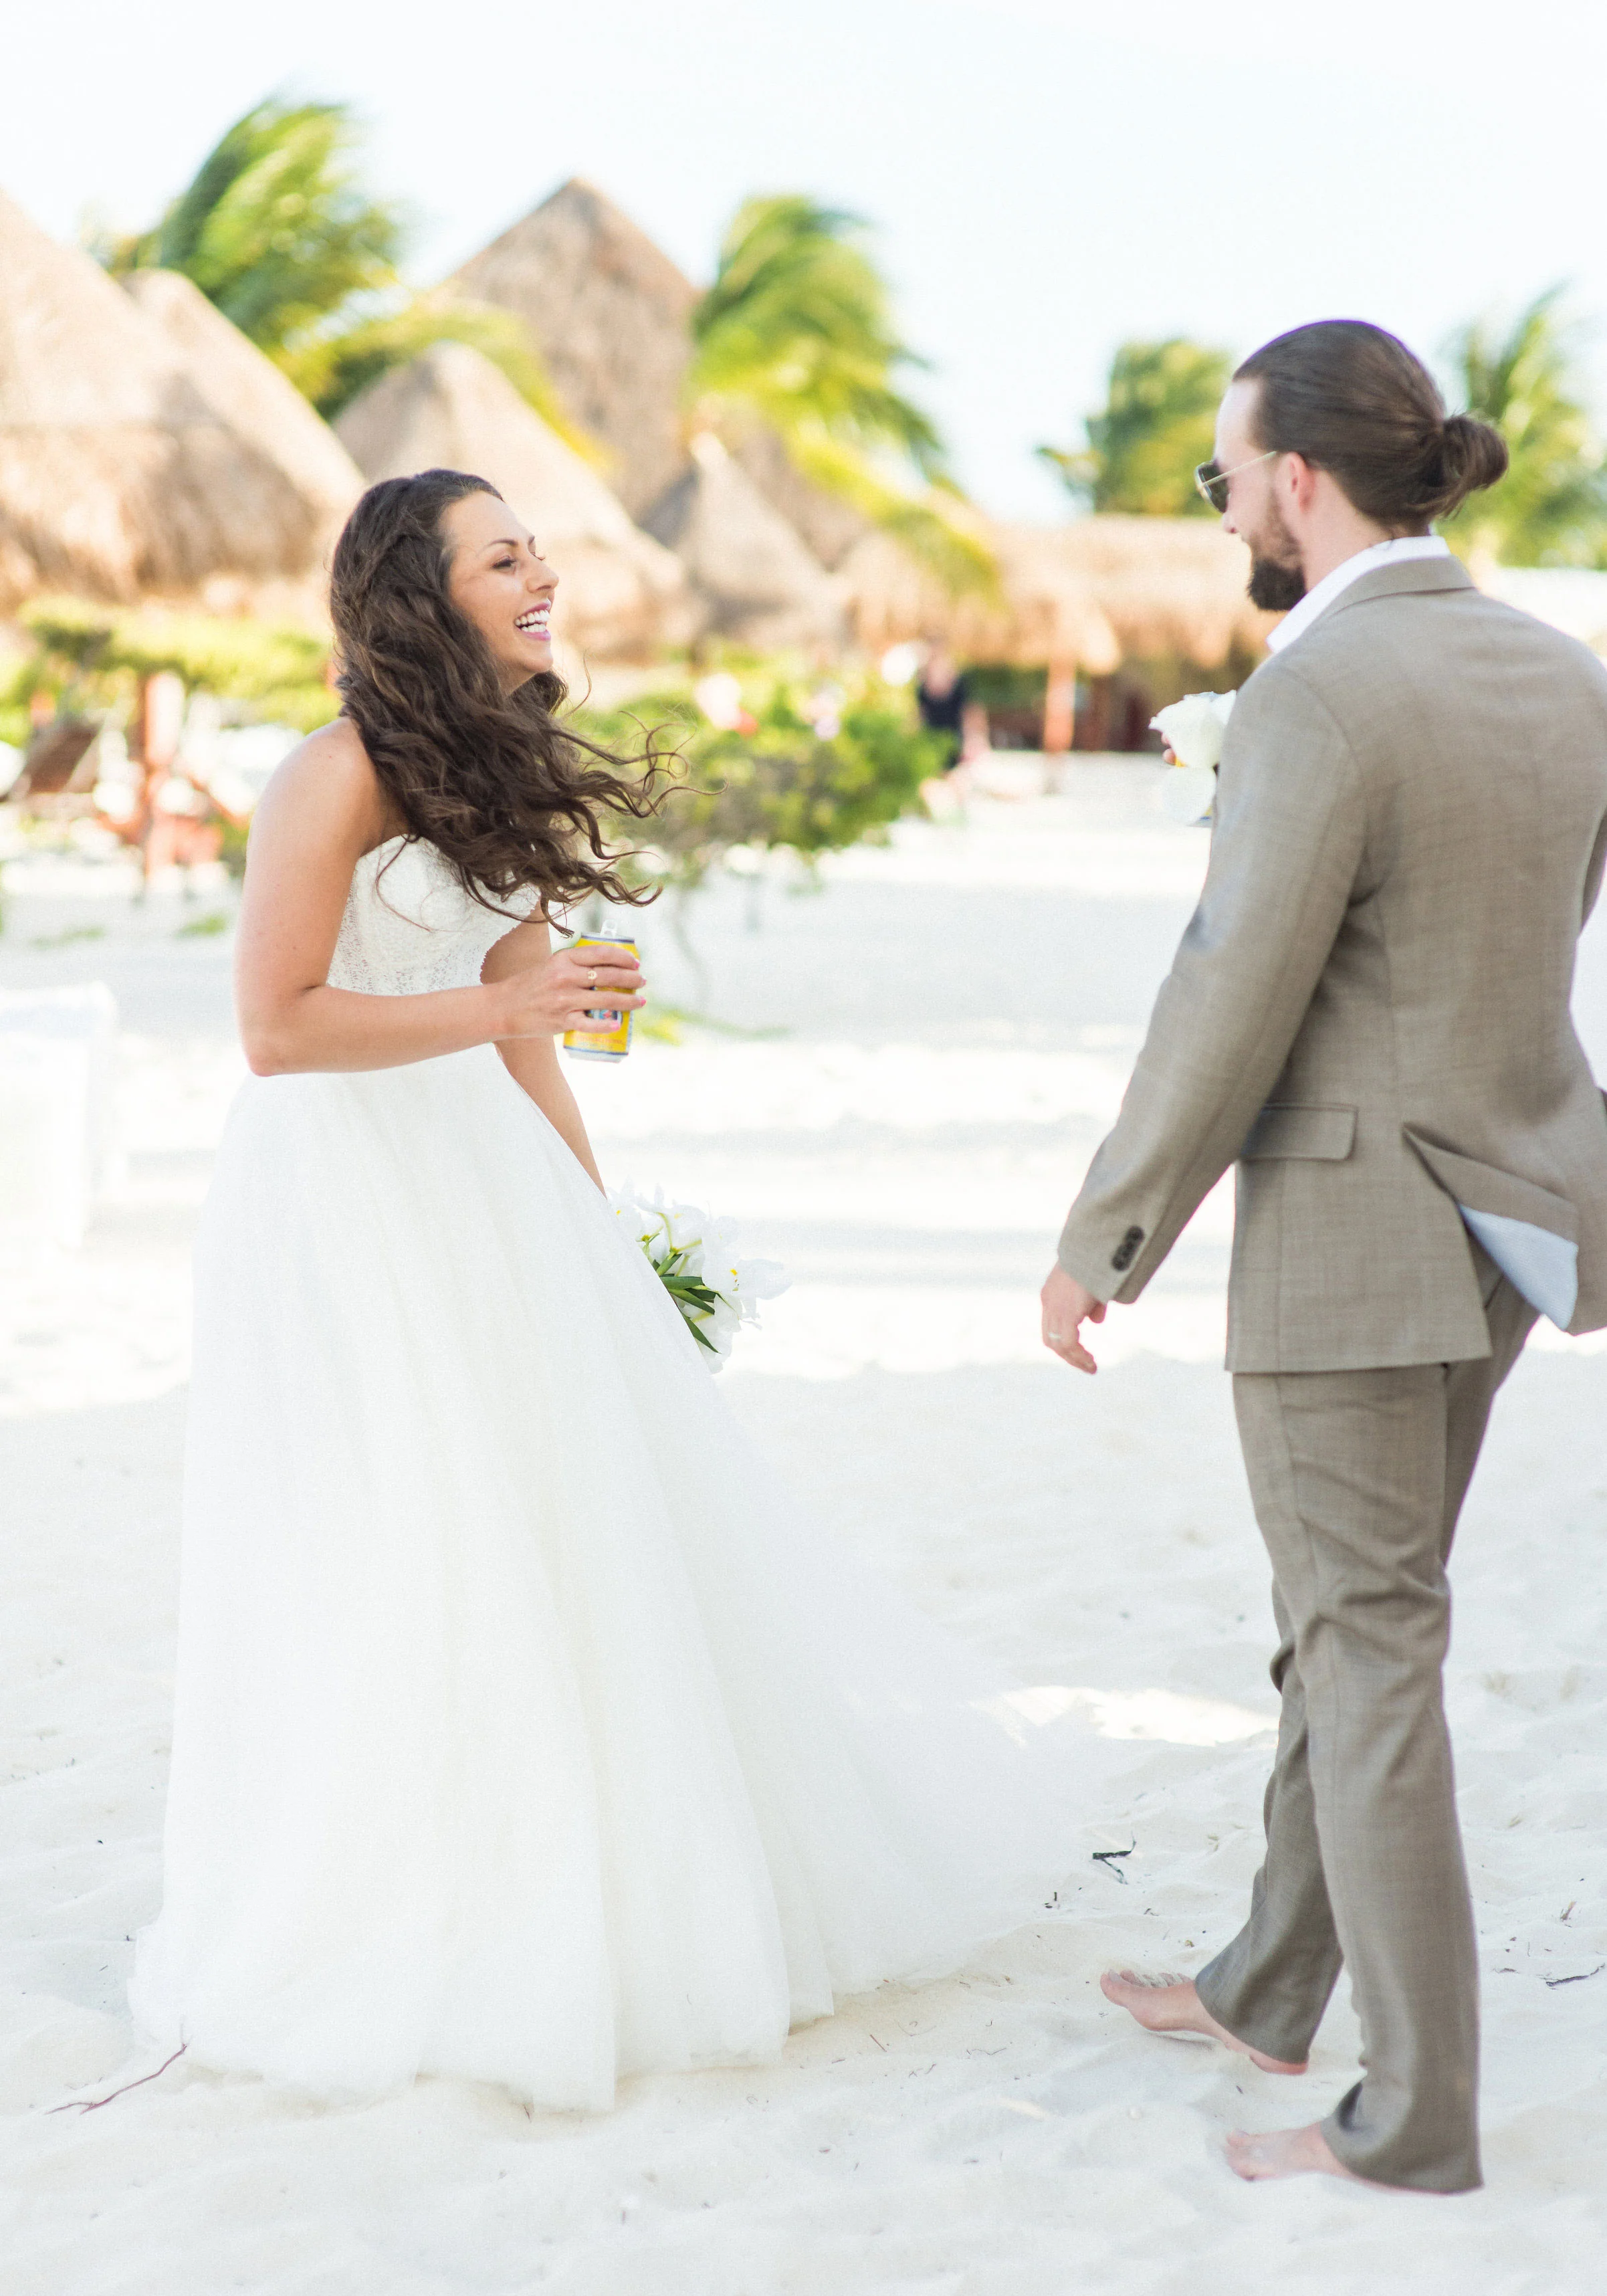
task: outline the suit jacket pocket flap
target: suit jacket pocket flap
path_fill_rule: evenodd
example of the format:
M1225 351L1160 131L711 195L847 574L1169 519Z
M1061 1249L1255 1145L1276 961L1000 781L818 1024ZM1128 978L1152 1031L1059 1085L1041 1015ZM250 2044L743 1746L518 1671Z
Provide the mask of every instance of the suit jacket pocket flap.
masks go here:
M1354 1107L1269 1103L1262 1108L1241 1151L1241 1160L1286 1159L1342 1160L1351 1154L1357 1114Z
M1458 1205L1478 1212L1529 1224L1571 1242L1578 1242L1579 1221L1572 1203L1547 1189L1498 1168L1448 1149L1425 1137L1408 1124L1402 1131L1432 1177Z

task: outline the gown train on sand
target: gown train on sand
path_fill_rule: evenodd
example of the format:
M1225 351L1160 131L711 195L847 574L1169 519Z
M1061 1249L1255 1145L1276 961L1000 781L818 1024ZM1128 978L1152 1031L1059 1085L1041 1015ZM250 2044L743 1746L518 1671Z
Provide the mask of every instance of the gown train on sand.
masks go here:
M385 1070L248 1079L230 1116L199 1239L175 1735L161 1917L140 1938L133 2003L144 2027L199 2061L329 2093L375 2093L423 2071L488 2080L548 2106L606 2106L620 2075L772 2058L791 2027L881 1981L950 1970L979 1942L1031 1919L1070 1863L1075 1821L1060 1767L998 1699L1011 1688L798 1518L726 1407L674 1306L562 1140L488 1047ZM471 982L508 922L470 899L433 847L394 840L358 863L331 983L398 995Z

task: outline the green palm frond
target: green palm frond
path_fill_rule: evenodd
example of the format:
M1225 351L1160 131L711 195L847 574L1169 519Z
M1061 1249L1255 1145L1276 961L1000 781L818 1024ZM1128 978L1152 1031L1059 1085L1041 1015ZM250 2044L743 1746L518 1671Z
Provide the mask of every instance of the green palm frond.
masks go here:
M93 250L114 274L152 266L181 271L285 372L325 417L332 420L369 383L440 340L469 342L498 365L530 405L578 451L595 461L599 450L569 422L527 330L510 314L444 292L412 293L397 269L407 231L401 209L369 196L359 182L360 127L350 105L269 98L234 122L152 230L119 240L103 241Z
M291 103L270 97L231 126L154 228L102 250L114 272L154 266L184 273L250 338L272 355L352 296L393 286L406 226L399 208L371 197L358 183L355 151L361 135L350 106L340 103Z
M899 371L925 365L900 339L893 324L888 287L863 244L863 220L797 193L752 198L739 209L723 241L716 278L693 315L693 355L685 388L692 424L736 434L758 422L775 432L800 472L899 537L947 579L963 588L991 578L993 562L984 546L946 516L936 490L950 485L944 444L931 417L898 389Z
M750 199L738 210L722 244L717 277L693 315L694 357L688 387L693 404L736 401L786 434L802 416L865 448L890 448L903 455L929 480L944 476L944 453L935 425L892 382L896 369L924 364L900 341L892 325L887 287L859 241L862 220L797 194Z
M349 403L383 373L409 362L438 341L468 343L497 365L521 396L572 448L594 463L602 461L600 450L570 419L523 324L510 313L438 290L358 309L340 310L324 326L302 334L279 352L276 362L328 421L333 422Z
M824 427L799 423L787 441L791 458L801 473L822 489L842 499L873 524L893 536L911 555L931 570L953 594L996 592L999 578L996 561L983 538L957 515L963 508L960 496L936 486L919 497L888 479L866 454L831 435Z
M1086 447L1081 450L1041 447L1037 450L1082 506L1096 512L1123 512L1160 516L1211 515L1193 484L1193 472L1212 455L1216 412L1231 375L1229 354L1180 337L1160 341L1128 341L1112 357L1104 409L1086 418Z
M1511 565L1607 565L1607 472L1586 403L1587 387L1581 370L1582 333L1559 309L1565 289L1560 282L1539 294L1502 333L1488 319L1473 322L1459 332L1447 348L1465 410L1500 430L1511 456L1507 473L1492 489L1472 497L1447 525L1448 540L1465 554L1488 555Z

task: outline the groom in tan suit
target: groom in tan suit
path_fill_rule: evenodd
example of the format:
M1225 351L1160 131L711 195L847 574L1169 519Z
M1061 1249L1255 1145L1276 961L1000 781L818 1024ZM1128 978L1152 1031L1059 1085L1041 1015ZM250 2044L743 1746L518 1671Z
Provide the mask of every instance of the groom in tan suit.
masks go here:
M1217 1177L1238 1162L1227 1354L1247 1472L1274 1572L1282 1724L1266 1805L1267 1851L1243 1929L1194 1980L1111 1973L1104 1990L1152 2030L1205 2031L1273 2070L1299 2073L1342 1964L1361 2022L1365 2077L1322 2124L1230 2144L1232 2165L1250 2178L1315 2169L1442 2193L1479 2185L1477 1959L1440 1685L1450 1619L1446 1563L1493 1398L1540 1312L1574 1333L1607 1325L1607 1114L1569 1018L1574 949L1607 860L1607 672L1585 648L1479 593L1430 525L1505 468L1497 434L1445 408L1426 370L1393 336L1355 321L1298 328L1246 360L1225 398L1203 488L1252 552L1251 598L1290 613L1236 703L1223 750L1210 865L1118 1118L1070 1210L1044 1297L1045 1343L1078 1369L1094 1369L1079 1328L1137 1297Z

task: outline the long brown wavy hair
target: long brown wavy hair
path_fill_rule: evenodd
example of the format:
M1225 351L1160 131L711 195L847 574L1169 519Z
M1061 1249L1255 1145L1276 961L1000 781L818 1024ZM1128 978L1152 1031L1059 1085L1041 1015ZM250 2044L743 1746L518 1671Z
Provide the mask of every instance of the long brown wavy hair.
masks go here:
M473 898L493 909L523 887L537 889L545 909L598 894L611 903L640 906L656 896L623 881L604 832L603 812L645 821L656 809L662 758L651 737L639 758L619 758L559 718L568 689L556 673L540 673L511 694L504 691L486 641L448 594L451 551L442 528L449 506L477 491L503 498L483 478L436 468L371 486L352 512L332 555L331 604L344 712L356 725L381 784L406 822L407 836L436 845Z

